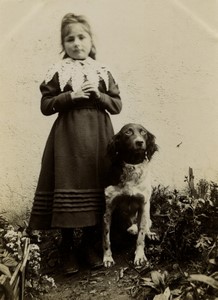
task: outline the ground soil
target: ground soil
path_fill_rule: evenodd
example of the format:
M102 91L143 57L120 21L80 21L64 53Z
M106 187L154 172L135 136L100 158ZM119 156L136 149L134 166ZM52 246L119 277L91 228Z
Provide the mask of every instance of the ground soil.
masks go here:
M60 271L53 274L57 287L53 289L48 293L44 295L41 299L46 300L65 300L69 299L74 300L101 300L105 299L110 300L127 300L132 299L136 283L139 277L142 268L140 269L134 268L128 255L129 254L119 253L114 256L116 262L115 266L108 268L103 267L97 270L91 270L86 266L82 266L81 270L75 275L68 277L64 276Z

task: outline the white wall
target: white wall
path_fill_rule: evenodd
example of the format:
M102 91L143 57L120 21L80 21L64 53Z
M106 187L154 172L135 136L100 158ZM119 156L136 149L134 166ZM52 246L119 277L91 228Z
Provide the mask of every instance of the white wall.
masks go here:
M112 118L116 132L124 124L130 122L141 123L156 135L160 149L153 161L154 184L162 184L180 188L184 185L184 176L187 175L189 165L193 168L196 179L201 178L218 181L218 140L217 136L218 124L218 107L217 103L218 91L218 5L216 0L112 0L108 1L104 0L1 0L0 5L0 71L1 108L0 113L0 146L0 174L1 178L0 193L0 209L19 214L31 205L40 167L40 162L46 139L55 117L44 117L39 110L40 99L39 86L49 65L59 59L60 45L60 22L65 13L72 12L85 15L89 18L95 34L99 60L110 66L115 73L121 89L124 107L121 114Z

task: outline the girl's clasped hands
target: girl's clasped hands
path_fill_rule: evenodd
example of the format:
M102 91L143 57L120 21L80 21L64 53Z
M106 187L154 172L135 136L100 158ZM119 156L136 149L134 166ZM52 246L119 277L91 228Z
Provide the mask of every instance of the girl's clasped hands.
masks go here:
M72 100L84 98L87 99L89 98L91 93L93 93L95 97L95 98L99 99L100 97L100 93L98 89L94 84L89 81L86 80L82 85L76 92L72 92L71 95Z

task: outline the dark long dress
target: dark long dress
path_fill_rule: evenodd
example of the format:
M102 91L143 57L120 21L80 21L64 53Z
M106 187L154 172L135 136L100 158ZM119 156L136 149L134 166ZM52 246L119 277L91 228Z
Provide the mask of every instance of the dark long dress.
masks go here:
M48 82L43 82L40 87L42 95L41 104L41 112L46 115L51 115L58 112L58 117L54 123L47 141L42 159L41 170L37 186L30 218L29 227L33 229L68 228L76 228L96 225L101 220L104 207L104 180L109 167L109 162L106 156L106 147L114 132L109 114L118 114L121 110L122 106L118 87L109 71L108 74L108 90L103 80L99 81L100 100L91 95L89 99L81 99L74 102L69 94L72 92L72 86L68 83L61 92L58 77L58 73L55 73L52 79Z

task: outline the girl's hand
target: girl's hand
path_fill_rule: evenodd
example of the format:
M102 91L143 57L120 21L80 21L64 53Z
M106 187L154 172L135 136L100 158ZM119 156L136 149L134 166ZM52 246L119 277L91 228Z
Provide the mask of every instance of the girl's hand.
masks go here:
M75 92L72 92L71 95L72 100L80 99L83 98L88 99L90 96L90 92L86 91L83 91L81 87L80 89Z
M82 86L81 88L84 93L93 93L98 100L100 97L100 93L96 85L95 85L89 81L85 81Z

